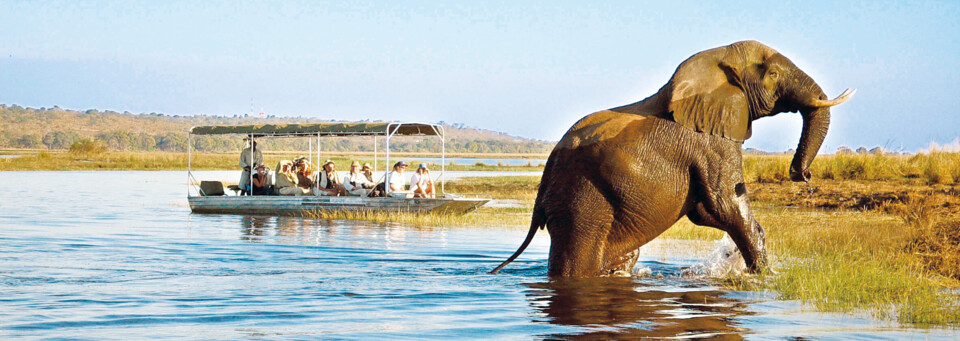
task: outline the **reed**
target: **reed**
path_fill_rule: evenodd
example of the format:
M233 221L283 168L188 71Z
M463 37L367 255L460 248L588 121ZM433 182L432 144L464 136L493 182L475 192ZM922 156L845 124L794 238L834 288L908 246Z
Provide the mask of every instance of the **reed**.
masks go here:
M478 227L529 227L530 221L529 211L507 208L492 208L482 207L475 211L464 215L455 214L433 213L399 212L367 211L323 210L307 211L305 216L317 219L340 220L358 220L379 223L400 223L408 226L423 227L463 227L467 226Z

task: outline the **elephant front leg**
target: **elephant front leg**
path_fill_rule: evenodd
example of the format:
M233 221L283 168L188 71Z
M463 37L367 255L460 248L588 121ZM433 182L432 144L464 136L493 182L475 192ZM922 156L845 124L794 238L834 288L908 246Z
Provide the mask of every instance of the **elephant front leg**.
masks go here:
M696 224L714 227L727 232L740 251L749 270L755 273L766 269L767 259L765 245L765 232L763 228L754 218L750 207L746 188L742 181L737 184L728 189L720 188L713 188L707 191L706 199L697 204L695 209L687 216Z

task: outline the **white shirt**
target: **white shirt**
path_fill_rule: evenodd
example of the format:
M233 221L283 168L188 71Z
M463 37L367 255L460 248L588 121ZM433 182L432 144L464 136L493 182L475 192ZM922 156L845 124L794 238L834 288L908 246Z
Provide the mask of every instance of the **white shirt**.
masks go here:
M414 189L421 180L421 174L416 172L410 177L411 190ZM429 173L423 175L423 179L424 183L423 186L425 191L429 186L430 182L432 181L429 176Z
M405 191L406 189L405 187L406 185L404 177L396 171L392 171L389 175L388 173L387 184L391 185L397 189L390 189L390 191Z
M343 184L346 190L350 191L354 189L354 187L358 188L362 188L365 183L368 187L372 187L373 183L369 181L363 173L358 173L354 174L348 174Z

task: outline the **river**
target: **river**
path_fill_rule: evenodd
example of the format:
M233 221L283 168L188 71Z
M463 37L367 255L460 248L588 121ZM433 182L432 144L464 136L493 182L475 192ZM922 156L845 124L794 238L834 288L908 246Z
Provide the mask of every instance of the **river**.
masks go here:
M639 266L652 276L553 282L545 277L549 237L541 232L523 256L497 276L486 273L513 252L524 237L525 230L493 226L416 228L401 225L299 218L191 214L186 203L186 172L0 172L0 318L0 338L141 339L594 339L653 337L754 339L811 338L844 339L956 339L960 335L956 329L915 329L858 315L816 313L794 301L777 301L775 293L725 291L706 279L681 275L682 271L702 260L711 245L660 241L644 249Z

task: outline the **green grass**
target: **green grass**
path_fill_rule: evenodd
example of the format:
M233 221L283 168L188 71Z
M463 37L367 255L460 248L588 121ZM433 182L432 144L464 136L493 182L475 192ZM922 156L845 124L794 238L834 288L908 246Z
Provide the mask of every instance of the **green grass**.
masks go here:
M450 181L445 184L445 189L447 192L460 194L481 194L488 195L494 199L512 199L519 200L526 206L532 207L535 200L540 181L540 176L504 176L502 177L468 177Z
M923 268L914 256L906 252L907 247L916 237L916 230L910 228L903 220L876 212L816 212L776 209L759 211L758 218L766 226L768 251L777 261L775 268L777 274L769 277L768 287L780 293L782 299L797 299L808 303L821 311L848 312L865 311L878 318L899 320L905 324L960 326L960 305L957 296L943 293L944 288L958 286L957 281L937 275Z

